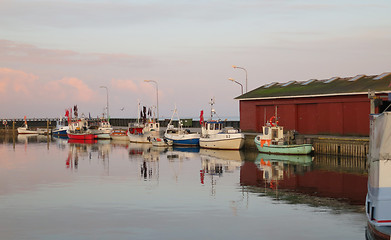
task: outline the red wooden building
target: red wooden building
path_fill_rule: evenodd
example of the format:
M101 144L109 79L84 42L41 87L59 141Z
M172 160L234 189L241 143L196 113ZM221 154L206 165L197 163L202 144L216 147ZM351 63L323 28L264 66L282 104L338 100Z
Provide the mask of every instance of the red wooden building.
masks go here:
M295 130L301 134L355 135L358 136L369 136L369 115L371 111L371 103L375 114L384 111L391 103L388 96L391 91L391 73L383 73L383 74L372 76L358 75L354 77L346 78L340 78L336 77L324 80L292 81L285 83L269 83L236 98L240 101L240 124L242 131L253 132L260 132L264 124L273 116L277 115L279 125L284 126L284 130Z

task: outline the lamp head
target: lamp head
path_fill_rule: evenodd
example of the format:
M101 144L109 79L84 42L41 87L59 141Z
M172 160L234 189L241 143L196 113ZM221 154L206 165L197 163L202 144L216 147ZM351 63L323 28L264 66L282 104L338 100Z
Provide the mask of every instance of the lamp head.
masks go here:
M236 65L232 65L233 68L237 68L237 66Z
M235 82L235 79L231 78L228 78L229 81Z

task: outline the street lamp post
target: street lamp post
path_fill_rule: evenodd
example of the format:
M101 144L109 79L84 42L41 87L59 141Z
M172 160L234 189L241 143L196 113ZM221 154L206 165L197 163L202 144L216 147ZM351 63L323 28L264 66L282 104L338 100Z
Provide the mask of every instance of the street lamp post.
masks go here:
M108 88L105 86L100 86L100 88L105 88L106 90L107 100L107 104L106 108L107 112L107 119L109 120L110 119L109 114L109 107L108 92Z
M241 92L243 96L243 85L235 80L236 79L230 78L228 80L238 84L241 86Z
M144 82L151 82L156 84L156 93L157 109L157 122L159 119L159 110L158 95L158 83L156 81L152 80L144 80Z
M247 86L248 84L247 77L247 70L245 68L236 66L234 65L231 66L234 68L236 68L244 70L246 74L246 87L245 85L246 89L245 88L246 92L246 94L248 90Z

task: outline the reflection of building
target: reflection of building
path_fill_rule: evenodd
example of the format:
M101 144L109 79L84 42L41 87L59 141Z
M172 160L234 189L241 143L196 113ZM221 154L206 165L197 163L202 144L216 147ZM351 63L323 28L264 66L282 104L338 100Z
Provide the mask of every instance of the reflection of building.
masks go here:
M253 186L291 190L296 192L323 197L329 197L337 199L345 199L352 204L363 204L365 199L367 177L363 174L356 174L333 171L323 169L321 170L315 169L314 165L306 163L300 163L288 161L280 161L260 158L255 163L247 162L242 165L240 180L242 185Z

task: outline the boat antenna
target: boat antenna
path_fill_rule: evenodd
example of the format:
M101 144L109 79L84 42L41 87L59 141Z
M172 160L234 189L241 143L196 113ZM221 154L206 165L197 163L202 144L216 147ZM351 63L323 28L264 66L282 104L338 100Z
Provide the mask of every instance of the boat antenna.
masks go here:
M215 98L214 97L212 98L211 99L209 103L211 106L211 120L213 118L213 114L215 114L216 113L214 108L213 107L214 103L215 105Z

